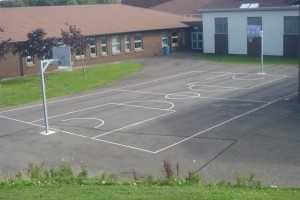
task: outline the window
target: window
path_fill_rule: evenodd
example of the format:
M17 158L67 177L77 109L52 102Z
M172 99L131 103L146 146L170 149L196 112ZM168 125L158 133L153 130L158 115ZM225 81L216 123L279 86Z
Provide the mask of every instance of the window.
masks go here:
M299 16L285 16L284 19L284 34L287 35L298 35L299 33Z
M107 38L105 37L101 37L101 51L102 55L106 55L107 53Z
M75 56L78 58L85 57L85 53L83 52L84 53L80 53L80 51L76 51Z
M247 20L247 25L258 25L262 27L262 17L248 17Z
M172 46L175 47L173 46L178 46L178 32L175 31L171 33L171 38Z
M168 33L166 32L162 32L161 41L162 39L162 47L168 46Z
M227 18L215 18L215 34L228 34L228 22Z
M181 40L183 46L187 45L186 44L186 32L184 31L182 31Z
M131 48L130 41L130 35L125 35L125 50L126 52L130 52Z
M26 63L30 65L34 64L34 57L32 56L26 56Z
M143 49L142 40L142 34L136 34L134 35L135 43L135 50L142 50Z
M113 54L120 53L120 36L112 36L112 52Z
M93 37L91 38L90 39L90 50L91 56L96 56L97 55L96 44L96 39L97 38Z

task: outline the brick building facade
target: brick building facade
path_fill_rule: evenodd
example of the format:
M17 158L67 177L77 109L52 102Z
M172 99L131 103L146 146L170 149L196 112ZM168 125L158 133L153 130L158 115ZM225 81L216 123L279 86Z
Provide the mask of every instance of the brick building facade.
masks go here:
M190 48L188 40L190 27L182 22L183 18L177 15L128 6L122 5L84 5L86 6L44 7L19 8L1 9L6 17L2 22L6 32L0 33L0 38L3 39L11 38L14 42L19 42L26 41L26 34L37 28L43 28L49 37L55 36L59 38L61 28L65 26L67 20L70 24L74 24L82 30L83 35L92 39L92 43L83 56L84 60L84 65L93 65L124 60L129 59L161 55L163 54L163 47L167 45L171 51L178 51ZM8 54L0 63L0 79L11 77L35 74L40 72L39 59L30 56L21 58L19 55ZM15 15L14 9L19 11L18 15L22 19L26 19L26 26L21 26L21 31L15 32L16 28L25 23L21 21L7 20ZM49 12L48 18L39 21L38 19L34 21L35 16L30 13L33 12ZM81 56L72 52L71 61L74 66L81 66ZM53 70L58 68L50 65L47 70ZM84 12L83 15L77 15L76 10ZM93 24L85 23L90 20L93 21ZM51 14L56 10L56 15ZM58 19L59 17L60 21L54 21ZM96 18L96 21L91 20Z

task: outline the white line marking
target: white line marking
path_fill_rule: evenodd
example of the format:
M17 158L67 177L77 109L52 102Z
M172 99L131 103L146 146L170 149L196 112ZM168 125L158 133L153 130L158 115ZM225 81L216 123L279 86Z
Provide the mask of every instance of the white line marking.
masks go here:
M157 93L144 91L132 90L122 90L124 89L120 90L122 89L118 90L118 91L129 92L136 93L149 94L162 95L166 95L163 93Z
M182 92L180 93L167 94L165 97L165 98L170 99L189 99L196 98L200 97L200 94L199 93L189 92Z
M262 83L263 84L259 84L251 87L245 88L241 88L244 89L252 89L260 86L263 85L277 81L281 79L286 78L286 76L282 76L284 77L281 77L277 79Z
M247 81L251 80L250 81L254 80L252 81L256 80L260 80L265 79L265 76L259 75L254 75L260 78L240 78L236 77L235 73L233 77L232 75L232 79L237 80L245 81L243 80Z
M78 110L65 113L49 117L47 118L49 119L63 116L76 113L79 112L80 112L96 108L103 106L109 105L113 105L115 103L106 103L108 104L104 104L90 107ZM32 123L40 121L43 121L44 119L43 117L42 119L38 119L30 122Z
M178 74L177 74L170 76L154 80L148 81L141 83L131 85L105 91L97 92L84 95L68 98L55 101L49 101L48 99L48 104L50 104L62 102L85 97L96 95L109 92L116 91L127 88L137 86L146 84L163 80L176 77L179 76L191 73L198 73L196 72L202 73L207 71L188 71L190 72L186 72ZM18 108L2 111L1 110L0 114L3 113L14 111L21 110L34 107L41 106L43 105L41 104L37 104L35 105Z
M101 141L102 142L111 144L120 146L136 150L143 151L145 152L154 154L155 152L144 149L139 148L131 146L125 145L118 143L113 142L105 140L103 140L96 138L90 138L97 141Z
M214 99L221 100L236 101L247 102L262 103L269 103L269 101L264 101L250 100L236 99L224 98L210 97L205 97L202 96L198 98L209 99Z
M60 132L76 136L89 139L102 142L105 143L111 144L124 147L136 150L143 151L148 153L152 153L152 154L155 152L147 150L131 146L122 144L109 141L95 138L91 138L87 136L82 135L70 132L62 130L50 128L53 130L57 130L55 131Z
M141 121L133 124L116 129L109 132L107 132L103 134L96 136L93 137L92 139L93 139L104 136L117 131L130 127L138 125L146 122L149 121L159 118L161 118L162 117L173 113L177 111L171 111L171 112L158 116L151 118L150 118L146 120Z
M200 82L202 82L213 79L228 75L232 74L230 73L225 73L227 74L223 74L218 76L211 77L200 81L194 82L187 84L188 85L194 85ZM216 72L214 73L218 73L220 72Z
M182 143L195 137L211 130L218 127L228 123L244 116L261 109L270 105L274 103L290 96L292 96L298 93L299 92L294 92L296 93L293 93L275 100L259 107L242 114L230 119L218 124L214 126L204 130L191 136L184 139L180 141L168 146L157 151L154 153L158 153L170 148L177 145Z
M147 150L131 146L127 145L125 145L117 143L104 140L95 138L90 138L90 137L78 134L54 128L51 127L51 131L52 130L59 132L65 133L71 135L80 137L89 139L106 143L111 144L128 148L136 150L143 151L145 152L154 154L154 152L152 151ZM44 126L20 120L7 117L3 116L0 116L0 118L8 119L10 120L19 122L35 126L35 127L39 127L44 128Z
M100 122L100 124L99 125L94 127L94 128L98 128L101 127L104 123L104 121L100 119L96 118L69 118L71 119L66 119L61 121L66 121L81 120L95 120Z
M223 92L235 90L239 90L241 88L229 87L215 86L205 85L192 85L188 87L190 88L189 89L193 91L198 91L213 92ZM221 88L219 89L210 89L212 90L207 89L195 89L192 87L196 87L199 86L201 87L202 86L205 88L205 87L210 88Z
M148 100L146 101L134 101L119 103L119 105L123 105L135 107L139 107L144 108L158 110L164 110L162 111L167 110L167 111L171 110L175 105L171 102L158 100ZM156 102L170 104L170 107L166 109L162 109L154 107L140 106L132 104L134 105L130 104L133 103L142 103L145 102Z
M38 125L31 122L27 122L22 120L12 118L3 116L0 116L0 118L8 119L14 121L23 123L35 126L40 127L45 127L42 125Z

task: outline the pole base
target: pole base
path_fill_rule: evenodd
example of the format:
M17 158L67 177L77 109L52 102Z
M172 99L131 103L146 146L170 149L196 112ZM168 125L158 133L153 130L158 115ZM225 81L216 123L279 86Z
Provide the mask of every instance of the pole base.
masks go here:
M260 75L265 75L267 73L263 73L262 74L261 72L256 74Z
M52 131L50 129L47 133L46 131L40 132L40 134L44 135L48 136L46 135L50 135L56 133L56 131Z

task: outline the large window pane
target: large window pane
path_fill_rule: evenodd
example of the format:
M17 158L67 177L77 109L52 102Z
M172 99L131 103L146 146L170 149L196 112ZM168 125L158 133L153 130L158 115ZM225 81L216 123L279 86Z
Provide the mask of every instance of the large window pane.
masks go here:
M215 18L215 34L228 34L228 22L227 18Z

